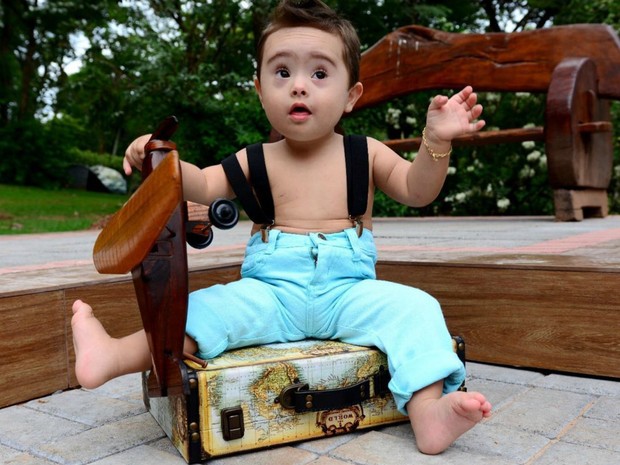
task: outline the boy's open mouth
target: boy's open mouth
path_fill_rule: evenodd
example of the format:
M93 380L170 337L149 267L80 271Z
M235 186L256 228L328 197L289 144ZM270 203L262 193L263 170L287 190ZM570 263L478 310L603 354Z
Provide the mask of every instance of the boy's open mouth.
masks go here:
M304 116L313 114L311 112L305 105L301 104L294 104L291 108L289 112L290 116Z

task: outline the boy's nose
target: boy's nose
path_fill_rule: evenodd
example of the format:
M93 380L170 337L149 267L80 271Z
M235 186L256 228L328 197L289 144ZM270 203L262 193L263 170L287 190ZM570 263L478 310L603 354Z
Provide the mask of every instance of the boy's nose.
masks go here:
M301 79L298 79L293 82L293 84L291 88L291 95L294 96L305 96L307 95L307 91L306 87L304 83Z

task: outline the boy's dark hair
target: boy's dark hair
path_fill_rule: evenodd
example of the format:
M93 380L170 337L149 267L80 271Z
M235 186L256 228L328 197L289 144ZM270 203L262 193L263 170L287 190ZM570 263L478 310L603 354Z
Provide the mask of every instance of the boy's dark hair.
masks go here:
M267 38L273 33L281 29L291 27L312 27L338 36L343 44L343 58L349 74L349 86L351 87L359 81L360 45L360 40L354 27L349 21L339 16L335 11L319 0L282 0L272 13L269 22L263 31L257 46L257 77L260 78L264 47Z

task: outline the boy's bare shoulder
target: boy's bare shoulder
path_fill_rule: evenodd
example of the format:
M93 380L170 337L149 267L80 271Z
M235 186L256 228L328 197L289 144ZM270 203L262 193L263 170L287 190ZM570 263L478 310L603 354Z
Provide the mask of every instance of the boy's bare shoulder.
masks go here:
M390 148L382 142L372 137L367 137L369 156L372 166L376 163L392 165L398 161L403 161L404 159Z

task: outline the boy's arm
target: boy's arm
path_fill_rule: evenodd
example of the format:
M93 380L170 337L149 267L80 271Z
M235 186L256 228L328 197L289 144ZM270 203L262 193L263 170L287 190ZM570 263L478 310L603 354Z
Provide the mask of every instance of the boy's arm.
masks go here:
M234 198L234 194L225 174L221 164L215 165L202 169L188 162L180 161L183 187L183 196L185 200L207 205L211 204L216 198ZM136 138L128 147L125 153L123 163L123 167L126 175L130 176L134 168L141 170L143 161L145 156L144 149L146 143L151 139L149 134Z
M478 131L484 126L485 121L476 119L482 114L482 106L477 103L477 97L471 87L467 87L450 98L443 96L437 96L431 101L427 115L427 124L424 132L423 141L417 156L413 163L405 160L383 144L371 139L369 143L373 156L373 176L376 185L388 195L401 203L415 207L425 206L432 202L438 195L446 178L452 139L460 135Z
M201 169L194 165L186 162L181 161L181 168L184 200L202 204L209 205L218 198L224 198L231 199L235 197L221 164L214 165Z

